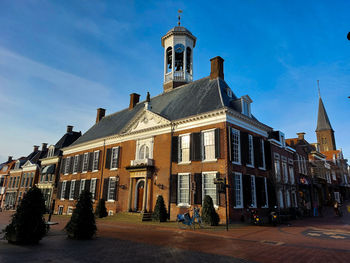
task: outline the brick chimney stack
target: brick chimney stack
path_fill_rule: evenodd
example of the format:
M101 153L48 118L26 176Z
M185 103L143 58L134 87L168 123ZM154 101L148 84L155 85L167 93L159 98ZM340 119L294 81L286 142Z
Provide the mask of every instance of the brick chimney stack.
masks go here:
M38 151L39 147L40 146L34 145L33 148L33 152L34 152Z
M211 67L210 80L211 80L215 79L219 77L219 78L224 79L224 64L223 66L224 59L219 56L210 59L211 63Z
M98 108L97 111L96 123L97 123L105 116L105 112L106 110L102 108Z
M72 132L73 128L73 126L69 125L67 125L67 133L68 133Z
M298 140L304 140L304 137L305 133L303 132L299 132L301 133L297 133L298 137Z
M135 106L139 101L140 95L136 93L132 93L131 95L130 93L130 99L129 110L133 109Z
M47 143L42 143L42 151L48 150L47 149Z
M12 156L8 156L8 162L11 162L13 157Z

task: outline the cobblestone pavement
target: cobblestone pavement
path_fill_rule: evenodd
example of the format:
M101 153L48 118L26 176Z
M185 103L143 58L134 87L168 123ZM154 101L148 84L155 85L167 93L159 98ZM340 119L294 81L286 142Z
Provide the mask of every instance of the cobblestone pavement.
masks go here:
M350 213L346 212L342 218L335 217L330 209L324 218L310 218L291 222L291 225L282 225L278 227L240 225L231 229L227 232L222 230L182 230L174 228L159 226L103 221L98 221L98 234L96 240L86 241L74 241L66 239L62 230L68 218L62 217L54 217L54 221L59 221L59 225L54 226L49 235L42 240L39 246L31 247L21 247L10 245L4 241L0 241L0 262L102 262L187 262L270 262L315 262L320 263L349 262L350 256ZM0 228L7 223L10 217L0 213Z

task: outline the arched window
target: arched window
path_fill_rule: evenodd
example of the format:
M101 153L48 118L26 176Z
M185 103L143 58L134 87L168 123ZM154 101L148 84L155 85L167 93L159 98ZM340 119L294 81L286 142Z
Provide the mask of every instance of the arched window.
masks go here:
M149 158L149 147L146 145L142 145L139 151L139 158L140 160L144 159Z
M186 69L187 73L191 73L191 56L192 56L191 52L191 48L187 47L186 52Z
M176 44L174 48L175 54L175 71L181 71L183 70L183 66L184 54L185 49L184 45L180 44Z
M166 72L168 73L172 71L172 47L168 47L166 51L166 63L167 67L166 68Z

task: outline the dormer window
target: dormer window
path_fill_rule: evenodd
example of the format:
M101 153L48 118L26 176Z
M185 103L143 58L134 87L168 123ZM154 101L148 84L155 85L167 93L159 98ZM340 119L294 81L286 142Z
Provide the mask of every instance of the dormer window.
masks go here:
M228 97L232 98L233 97L233 93L231 89L229 87L228 89L227 87L226 92L228 96Z
M54 146L50 146L49 148L47 157L53 157L54 155L55 147Z
M280 133L280 138L281 146L284 147L286 146L285 141L285 137L283 133Z
M252 102L252 101L248 95L246 95L241 97L241 103L242 111L241 113L249 117L251 117L251 109L250 105Z
M17 161L15 165L14 169L19 169L20 167L20 161Z

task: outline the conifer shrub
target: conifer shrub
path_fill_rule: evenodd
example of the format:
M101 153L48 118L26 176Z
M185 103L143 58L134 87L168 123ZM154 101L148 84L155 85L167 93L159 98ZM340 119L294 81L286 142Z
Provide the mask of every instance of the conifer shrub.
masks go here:
M42 193L40 189L34 186L27 191L17 208L15 213L12 217L11 223L3 230L5 234L4 238L8 240L9 243L22 244L36 244L45 236L46 232L46 228L44 216L45 210L45 201Z
M164 222L166 222L168 216L163 197L162 195L159 195L157 199L153 214L152 213L152 217L153 221Z
M88 190L84 190L80 195L77 203L70 220L65 227L65 231L67 232L68 238L81 240L82 239L91 239L95 234L97 229L96 226L95 217L93 212L92 199L92 195Z
M95 211L95 216L96 216L100 218L106 217L108 215L107 210L105 204L105 200L103 199L99 199L99 201Z
M206 224L213 226L217 226L219 222L219 217L215 210L212 199L210 196L206 195L204 199L202 210L202 221Z

